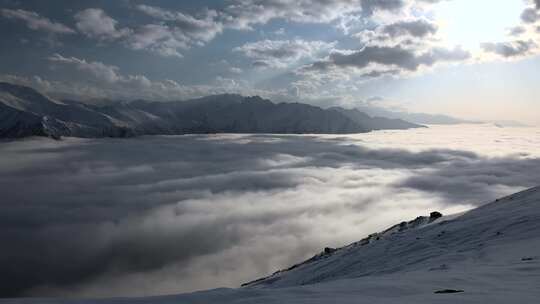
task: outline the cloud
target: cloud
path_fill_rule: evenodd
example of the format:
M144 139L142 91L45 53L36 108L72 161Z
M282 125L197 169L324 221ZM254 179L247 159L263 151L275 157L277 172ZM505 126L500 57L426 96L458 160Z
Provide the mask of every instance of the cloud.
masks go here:
M512 36L519 36L525 33L526 33L526 28L522 26L516 26L509 29L509 35Z
M158 25L149 25L153 31L143 31L133 38L132 45L144 45L149 42L165 41L165 48L169 54L173 50L206 43L213 39L225 29L238 29L242 30L253 29L253 25L265 24L275 19L282 19L294 22L305 23L330 23L349 14L356 13L369 10L369 14L379 10L394 10L404 6L404 0L343 0L335 1L315 0L287 1L273 0L269 1L251 0L235 0L221 11L211 10L206 10L198 18L179 11L167 10L156 6L144 5L136 5L137 10L162 22ZM151 37L158 37L154 40L148 37L145 32ZM163 45L159 44L156 48L159 49Z
M265 24L274 19L281 19L293 22L302 23L324 23L328 24L336 22L336 26L346 29L348 27L343 27L351 18L356 20L356 16L369 17L378 12L397 12L413 2L405 0L338 0L334 1L320 0L283 1L278 0L236 0L224 9L221 17L225 26L238 29L252 29L252 26L259 24Z
M74 57L67 57L60 54L54 54L47 58L52 68L58 71L68 72L69 80L60 81L48 79L36 75L29 77L7 74L0 74L0 80L32 87L55 98L77 100L81 101L102 103L103 101L128 100L128 101L142 99L157 101L183 100L212 95L230 93L246 95L256 95L275 100L285 100L287 93L283 90L265 90L253 88L246 81L218 76L214 81L207 85L184 85L170 79L153 80L142 74L123 74L118 66L106 64L99 61L89 61L85 59ZM230 67L229 73L237 74L243 72L235 67Z
M540 15L538 11L540 8L538 1L534 0L535 7L528 7L522 12L521 17L522 24L509 29L508 35L513 38L513 40L505 41L480 43L482 50L489 56L481 56L483 60L491 60L496 57L508 59L519 59L527 56L536 55L538 51L538 45L536 41L538 40L538 33L535 29L537 26L536 22L540 20Z
M328 57L317 60L296 70L297 75L304 78L305 83L312 82L314 87L328 86L328 84L342 83L386 76L401 76L419 72L424 68L429 68L444 63L451 63L466 62L472 57L471 53L461 47L447 48L439 45L438 26L433 22L423 19L406 17L405 19L393 18L391 23L375 22L375 27L370 29L364 29L351 36L360 39L362 47L355 50L344 50L336 49L332 50Z
M149 24L140 27L137 29L127 42L130 48L137 50L148 50L165 57L175 57L182 58L183 56L178 50L184 50L189 48L188 42L183 38L177 39L176 35L172 32L170 28L163 25Z
M409 48L424 49L435 46L436 44L437 37L435 36L438 30L438 26L434 23L423 19L409 19L386 24L381 24L373 29L366 29L354 34L352 37L359 38L361 43L367 46L382 46L389 47L401 45Z
M423 66L429 67L442 62L457 62L464 61L470 58L470 53L460 48L449 49L441 48L434 48L418 53L414 50L404 48L398 45L396 46L367 46L357 51L335 51L325 60L316 62L303 68L306 71L324 71L337 68L338 69L350 68L355 70L366 76L379 76L383 73L395 74L397 75L406 72L412 72L416 71Z
M116 41L133 50L146 50L165 57L174 57L183 58L181 51L196 46L203 45L211 40L222 31L222 25L214 20L217 16L217 11L207 10L202 18L196 18L185 13L165 10L161 8L147 5L137 5L136 9L154 18L157 23L143 24L131 27L118 28L118 21L99 8L89 8L75 14L76 25L78 30L88 37L103 41Z
M538 46L532 41L516 40L512 42L488 43L481 44L482 49L487 52L495 54L501 56L505 58L519 57L527 55L534 49Z
M74 98L79 100L96 99L104 98L109 99L127 99L132 100L142 98L154 100L168 100L188 97L194 95L204 95L204 90L201 88L183 86L172 80L152 81L145 76L140 74L132 75L121 74L119 67L112 65L108 65L98 61L89 61L75 57L65 57L60 54L55 54L47 59L57 68L64 67L76 72L72 77L71 81L62 82L48 81L44 81L49 85L45 86L32 80L19 77L11 77L14 82L29 85L46 92L66 98ZM212 91L208 88L207 93Z
M59 142L46 139L10 142L0 146L0 190L4 196L0 203L0 241L5 245L0 253L0 296L60 296L143 295L184 291L228 285L234 286L308 257L326 246L342 245L401 221L435 210L445 213L461 210L532 185L540 179L538 168L540 154L524 155L537 152L540 139L509 130L483 126L473 132L467 127L453 127L452 132L430 129L407 132L387 132L342 136L216 135L87 140L67 139ZM486 149L494 140L499 140L497 151ZM441 149L457 142L463 150Z
M379 10L395 11L401 9L406 5L406 1L404 0L364 0L362 1L361 2L361 6L363 11L368 14L372 14L374 11Z
M243 53L247 57L254 60L254 66L274 67L283 68L295 63L301 59L314 59L317 55L328 51L335 46L335 42L329 43L321 41L307 41L299 39L293 40L264 40L245 44L242 46L235 48L234 51Z
M107 83L114 83L119 81L123 79L118 73L119 67L106 65L100 62L87 62L86 60L73 57L65 57L59 54L55 54L47 59L54 63L58 63L62 64L71 65L75 67L79 70L88 73L94 77L94 78Z
M347 13L356 12L361 10L359 1L352 0L326 1L314 0L286 1L272 0L268 1L254 0L236 0L225 9L224 23L229 27L239 29L249 29L256 24L264 24L274 19L284 19L296 22L307 23L328 23Z
M203 18L197 18L181 12L165 10L161 8L147 5L138 5L137 7L140 11L160 20L165 21L176 31L180 32L184 35L196 41L207 42L213 39L217 34L221 33L223 29L221 24L216 21L218 14L218 12L214 10L205 10Z
M20 20L26 23L27 27L30 29L38 31L43 31L54 34L72 34L76 32L67 26L63 24L56 22L52 21L49 19L41 16L35 12L18 9L14 10L10 9L1 9L1 15L9 19L13 19Z
M435 34L437 31L437 26L425 20L419 19L421 20L401 21L386 25L381 28L381 32L388 35L393 38L395 37L407 35L414 37L421 38L426 36Z
M526 23L534 23L538 20L540 19L540 14L536 11L538 10L533 8L529 8L524 10L521 16L522 21Z
M90 8L79 12L74 17L76 21L76 26L79 31L89 37L104 40L115 40L126 36L130 34L130 29L118 29L117 26L118 22L106 14L102 9L94 8Z
M129 44L135 49L149 49L163 56L171 56L182 57L178 50L181 49L188 49L194 46L201 46L215 38L215 36L223 31L223 27L221 23L216 20L219 12L212 10L206 10L201 18L197 18L182 12L166 10L158 7L146 5L136 5L138 10L162 22L161 24L150 24L140 27L130 39Z

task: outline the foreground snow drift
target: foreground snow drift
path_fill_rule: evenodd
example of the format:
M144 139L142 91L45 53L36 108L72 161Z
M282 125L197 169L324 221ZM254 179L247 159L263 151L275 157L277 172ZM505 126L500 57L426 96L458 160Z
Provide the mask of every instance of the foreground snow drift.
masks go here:
M540 186L500 199L461 215L439 218L433 215L395 226L390 229L339 249L327 249L310 260L237 289L219 289L188 294L147 298L87 300L24 299L0 301L0 303L510 303L537 303L540 296Z

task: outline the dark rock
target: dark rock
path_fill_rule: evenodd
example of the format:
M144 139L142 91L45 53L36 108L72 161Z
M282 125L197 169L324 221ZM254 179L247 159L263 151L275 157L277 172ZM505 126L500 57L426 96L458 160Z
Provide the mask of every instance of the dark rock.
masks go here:
M330 254L336 251L336 249L335 248L325 247L324 250L324 254Z
M444 290L440 290L433 292L436 294L446 294L457 293L461 293L465 291L463 290L447 289L442 289Z
M430 220L432 221L439 218L443 216L440 212L436 211L432 212L430 214Z

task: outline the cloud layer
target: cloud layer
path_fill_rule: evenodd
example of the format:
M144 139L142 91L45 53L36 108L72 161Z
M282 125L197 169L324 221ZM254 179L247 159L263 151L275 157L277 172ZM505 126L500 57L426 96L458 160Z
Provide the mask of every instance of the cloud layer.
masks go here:
M462 128L454 126L412 131L379 132L350 136L292 136L246 135L152 137L118 140L92 140L70 139L59 142L42 139L3 143L0 147L0 191L4 194L0 206L0 240L4 245L0 255L0 296L38 295L42 296L61 295L68 296L143 295L178 292L221 286L235 286L308 257L326 246L338 246L354 241L394 223L421 215L436 209L445 213L459 211L535 184L539 179L540 155L531 154L540 150L539 131L532 137L530 130L515 130L476 126L475 133L467 126ZM444 148L459 145L460 149Z

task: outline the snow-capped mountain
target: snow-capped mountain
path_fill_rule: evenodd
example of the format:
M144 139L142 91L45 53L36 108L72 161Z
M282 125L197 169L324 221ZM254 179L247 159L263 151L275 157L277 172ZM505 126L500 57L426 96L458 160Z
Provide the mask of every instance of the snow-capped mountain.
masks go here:
M399 120L392 120L381 118L373 118L357 111L349 113L343 109L326 109L299 103L283 103L275 104L270 101L257 96L247 97L231 94L210 96L187 101L165 102L136 101L97 106L74 101L57 101L49 98L30 88L6 83L0 83L0 137L11 138L30 136L47 136L58 138L62 136L85 137L121 137L143 135L201 133L325 133L334 134L366 132L383 129L408 129L422 126Z
M463 214L444 216L436 212L407 222L403 222L342 248L327 248L310 259L264 278L245 284L243 288L231 289L224 288L187 294L142 298L86 300L24 299L0 300L0 303L221 303L537 303L540 295L540 186L495 201Z

